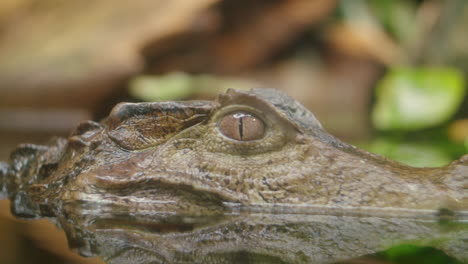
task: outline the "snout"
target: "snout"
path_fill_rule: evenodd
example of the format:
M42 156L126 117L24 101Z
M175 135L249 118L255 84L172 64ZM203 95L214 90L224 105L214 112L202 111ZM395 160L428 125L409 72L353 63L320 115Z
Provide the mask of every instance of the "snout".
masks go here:
M1 162L0 163L0 200L5 199L7 198L7 194L6 183L7 175L9 170L9 166L7 163Z

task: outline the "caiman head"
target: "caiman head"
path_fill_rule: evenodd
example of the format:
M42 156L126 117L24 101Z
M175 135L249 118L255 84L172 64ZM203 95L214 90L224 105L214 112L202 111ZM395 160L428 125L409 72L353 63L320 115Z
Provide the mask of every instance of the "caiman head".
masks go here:
M466 182L468 160L467 156L443 168L423 169L408 167L341 142L326 132L311 112L296 101L279 91L268 89L254 89L250 91L229 90L214 101L163 102L151 103L122 103L117 105L106 119L99 123L88 121L79 125L68 139L55 139L48 146L22 145L12 153L10 165L0 165L1 177L16 214L25 216L47 214L47 205L76 201L120 205L135 210L150 210L203 212L223 210L233 205L248 206L317 206L339 208L384 208L435 209L444 207L467 209Z

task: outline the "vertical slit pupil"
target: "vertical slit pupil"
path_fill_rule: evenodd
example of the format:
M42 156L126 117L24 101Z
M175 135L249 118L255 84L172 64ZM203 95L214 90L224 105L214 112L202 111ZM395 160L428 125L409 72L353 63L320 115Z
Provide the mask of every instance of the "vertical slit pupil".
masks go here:
M225 136L232 139L240 141L249 141L261 139L265 133L265 126L263 122L259 118L254 115L247 112L240 111L238 112L232 112L227 114L219 121L217 125L220 132Z
M243 138L243 117L241 117L240 116L238 126L239 130L239 134L241 141Z

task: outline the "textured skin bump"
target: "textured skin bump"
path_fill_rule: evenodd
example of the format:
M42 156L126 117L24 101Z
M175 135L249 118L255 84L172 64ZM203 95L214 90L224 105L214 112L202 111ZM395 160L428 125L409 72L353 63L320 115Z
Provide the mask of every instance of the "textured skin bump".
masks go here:
M323 208L388 209L436 209L446 208L456 211L466 211L468 207L466 191L467 156L442 168L413 168L365 151L343 142L326 132L311 112L296 101L281 92L268 89L255 89L249 92L230 89L213 101L164 102L152 103L124 103L117 105L106 119L100 123L89 121L80 124L68 139L58 139L45 146L23 145L13 153L6 179L9 198L13 201L17 212L26 215L47 215L49 206L76 201L120 205L132 210L140 210L209 213L227 210L226 205L234 203L244 206L270 206L286 208L318 206ZM227 114L240 111L250 113L262 120L265 129L263 137L248 141L233 140L220 132L219 123Z

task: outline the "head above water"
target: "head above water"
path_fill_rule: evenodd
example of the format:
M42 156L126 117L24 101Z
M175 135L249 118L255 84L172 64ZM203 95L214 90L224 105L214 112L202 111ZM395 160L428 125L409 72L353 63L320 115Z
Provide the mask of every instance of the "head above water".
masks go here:
M213 101L164 102L150 103L122 103L114 107L109 116L100 123L88 121L79 125L68 139L54 139L49 146L21 145L12 155L11 163L4 173L10 198L13 202L13 209L20 215L44 215L44 205L75 201L120 205L135 210L157 210L183 212L210 212L227 210L227 204L294 207L315 206L335 208L385 208L428 209L450 208L456 210L468 210L468 201L463 188L468 174L468 155L443 168L425 169L408 167L344 143L327 133L312 113L299 103L283 93L272 89L254 89L248 92L230 89Z

